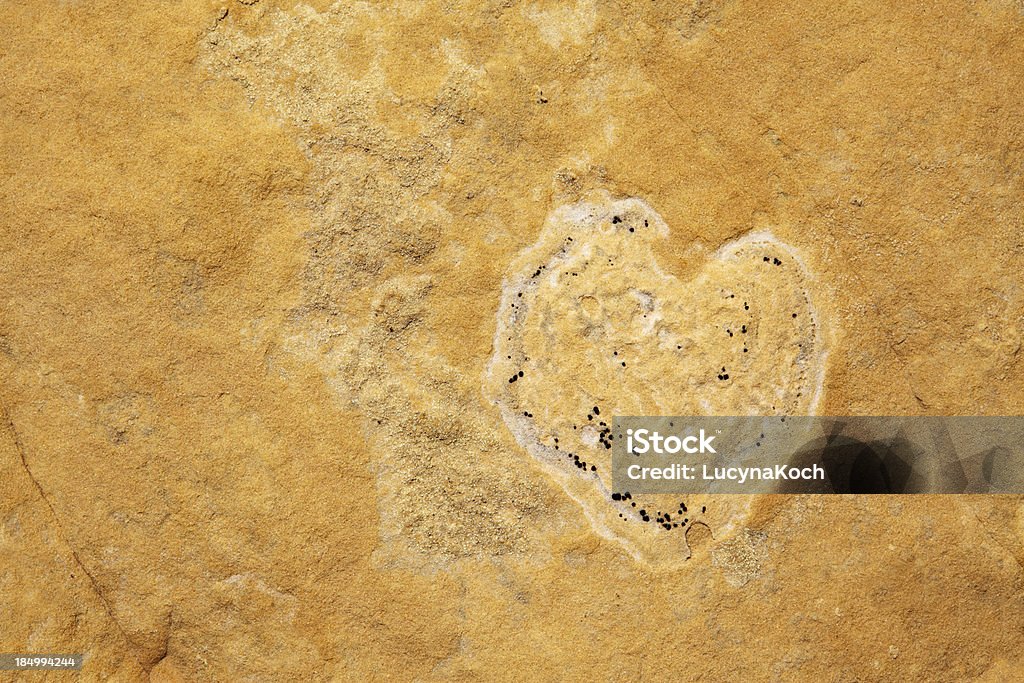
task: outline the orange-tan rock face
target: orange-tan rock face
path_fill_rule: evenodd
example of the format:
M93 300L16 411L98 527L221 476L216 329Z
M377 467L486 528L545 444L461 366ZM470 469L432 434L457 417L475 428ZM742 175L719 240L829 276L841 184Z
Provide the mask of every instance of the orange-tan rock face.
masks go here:
M682 531L618 527L598 433L578 429L588 410L800 414L1019 414L1024 406L1024 185L1024 6L1013 0L942 6L926 3L578 2L277 3L261 0L118 3L0 3L0 652L84 652L83 680L569 680L998 681L1024 678L1024 514L1019 497L694 497ZM555 437L589 461L587 471L554 455Z

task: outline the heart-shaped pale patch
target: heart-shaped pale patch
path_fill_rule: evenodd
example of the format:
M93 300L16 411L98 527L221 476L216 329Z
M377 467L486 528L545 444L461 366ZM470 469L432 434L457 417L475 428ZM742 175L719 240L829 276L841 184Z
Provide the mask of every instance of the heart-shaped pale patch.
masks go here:
M812 415L820 397L826 353L821 327L811 300L811 279L795 250L762 231L727 244L708 258L694 278L684 281L659 270L652 245L668 236L668 227L644 201L601 196L594 200L560 207L549 216L538 242L518 256L504 285L492 357L485 378L484 393L496 404L515 439L580 503L594 530L623 544L636 558L656 566L673 566L690 556L685 537L694 525L707 522L717 533L743 517L749 496L715 496L713 500L696 501L664 496L637 496L611 488L611 415ZM704 518L713 506L715 525Z

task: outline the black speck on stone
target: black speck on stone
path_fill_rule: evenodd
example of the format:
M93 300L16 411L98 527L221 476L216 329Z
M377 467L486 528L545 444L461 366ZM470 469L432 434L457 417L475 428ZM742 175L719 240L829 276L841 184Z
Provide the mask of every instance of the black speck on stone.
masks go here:
M521 370L517 373L518 377L522 378L524 376L524 372Z
M593 410L594 415L600 415L599 407L594 405Z
M620 217L616 216L614 218L613 216L612 222L613 224L617 224L621 222L621 221Z
M612 500L617 501L621 500L621 495L618 493L612 493Z

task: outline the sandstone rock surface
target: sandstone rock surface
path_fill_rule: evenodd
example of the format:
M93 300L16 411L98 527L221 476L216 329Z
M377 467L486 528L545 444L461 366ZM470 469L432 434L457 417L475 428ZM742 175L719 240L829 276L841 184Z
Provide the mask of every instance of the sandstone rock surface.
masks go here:
M1024 679L1024 511L1019 497L709 497L686 502L700 513L674 536L606 530L618 517L601 480L538 457L596 399L602 409L775 409L798 414L1019 414L1024 406L1024 88L1024 6L1019 1L771 4L743 0L329 3L252 1L76 2L0 2L0 652L84 652L83 680L163 681L532 680L998 681ZM593 210L568 233L549 217L586 205ZM750 326L747 354L720 327ZM527 355L546 370L508 383ZM522 291L532 313L517 321L509 299ZM753 313L726 306L730 293L759 302ZM688 391L657 393L651 381L667 377ZM542 284L526 286L534 259L547 266ZM704 372L735 367L727 382Z

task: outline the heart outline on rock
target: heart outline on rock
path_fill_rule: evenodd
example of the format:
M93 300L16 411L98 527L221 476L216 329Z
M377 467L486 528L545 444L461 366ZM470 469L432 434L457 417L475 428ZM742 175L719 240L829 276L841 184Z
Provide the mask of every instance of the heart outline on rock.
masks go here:
M649 526L629 522L655 516L630 498L613 501L607 456L610 452L610 415L725 415L814 414L821 400L828 351L820 316L810 299L813 279L798 252L766 231L752 232L710 253L695 276L685 282L660 270L651 246L669 235L668 225L640 198L615 199L602 192L587 200L559 207L550 213L536 243L522 251L510 266L499 307L492 354L484 376L483 394L497 407L514 438L581 506L595 532L622 545L634 558L655 567L671 567L688 558L687 525L669 541ZM713 519L699 519L721 535L739 527L750 504L750 496L718 496ZM676 519L665 524L659 507L657 518L674 532L680 525Z

